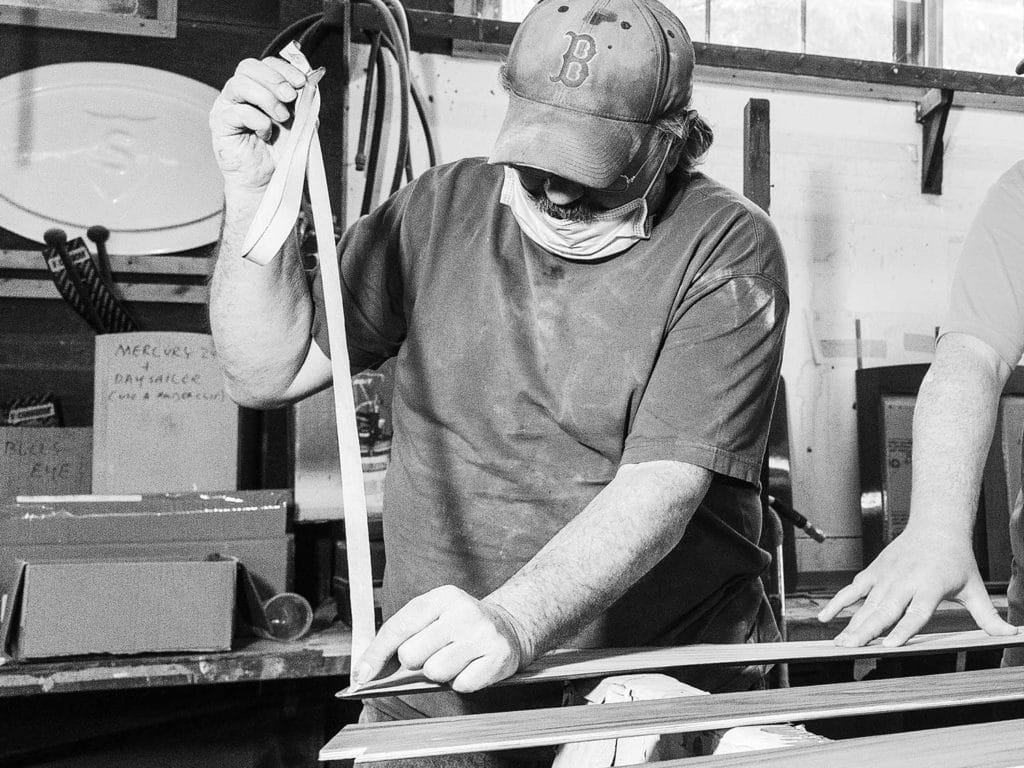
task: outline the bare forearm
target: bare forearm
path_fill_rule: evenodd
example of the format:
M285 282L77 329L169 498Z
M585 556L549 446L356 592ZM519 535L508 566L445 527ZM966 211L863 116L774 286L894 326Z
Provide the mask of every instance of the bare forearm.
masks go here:
M219 359L224 370L229 394L240 403L255 407L271 407L284 401L289 387L306 357L310 342L312 307L304 275L293 238L288 238L279 256L264 267L242 258L242 243L259 201L257 197L228 193L223 234L211 286L210 319Z
M863 600L835 641L840 646L860 646L889 631L882 644L890 646L902 645L925 626L942 599L951 598L965 606L978 625L992 636L1014 634L1016 630L998 617L979 574L972 549L971 535L983 470L991 440L999 395L1011 369L986 342L965 334L952 333L940 338L935 359L920 389L914 422L913 484L910 519L907 528L830 601L819 614L819 621L830 622L844 609Z
M950 535L970 537L985 463L992 437L999 395L1009 373L1009 367L988 350L981 349L975 340L952 335L942 339L935 361L922 384L914 417L913 492L909 526L914 528L925 526L935 531L947 531Z
M707 490L711 475L704 469L677 462L652 462L622 467L613 481L509 581L485 599L501 607L513 618L527 661L584 628L675 547Z

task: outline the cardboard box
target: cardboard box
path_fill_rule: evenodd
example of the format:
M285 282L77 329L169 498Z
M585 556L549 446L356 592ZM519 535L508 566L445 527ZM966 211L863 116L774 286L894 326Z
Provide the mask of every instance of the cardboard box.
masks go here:
M11 586L0 604L3 651L16 659L27 659L97 653L128 654L147 652L216 651L230 649L233 633L239 562L228 557L209 560L108 560L19 561Z
M20 427L0 427L0 500L7 500L24 494L64 494L89 493L91 485L92 428Z
M43 499L0 505L0 572L0 588L10 580L11 566L19 560L56 560L86 558L131 559L150 557L157 559L200 559L213 554L236 557L245 565L260 591L267 595L290 589L290 537L285 533L289 495L288 491L264 490L208 494L191 493L117 497L92 496Z
M289 492L280 490L258 490L221 493L190 493L106 496L32 497L0 506L0 541L7 543L97 543L121 541L156 541L270 538L285 535Z
M259 593L268 596L289 590L291 545L289 536L271 539L258 539L193 541L123 542L84 544L8 544L0 541L0 590L11 580L11 564L23 561L83 560L92 559L113 561L151 558L161 560L200 560L210 557L232 557L244 564Z

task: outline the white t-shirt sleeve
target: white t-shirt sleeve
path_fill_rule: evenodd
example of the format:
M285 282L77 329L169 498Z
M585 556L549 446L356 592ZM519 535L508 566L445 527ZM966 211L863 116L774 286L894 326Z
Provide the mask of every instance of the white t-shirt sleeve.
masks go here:
M941 334L955 332L966 333L987 343L1013 368L1024 354L1024 160L1005 173L989 191L969 230L956 270L951 290L949 306L941 328Z

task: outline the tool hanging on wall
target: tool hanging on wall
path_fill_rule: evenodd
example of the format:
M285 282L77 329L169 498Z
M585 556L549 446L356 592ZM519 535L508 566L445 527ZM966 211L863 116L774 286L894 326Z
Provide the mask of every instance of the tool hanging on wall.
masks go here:
M44 240L48 246L43 252L44 260L57 290L73 309L99 334L138 331L138 326L114 291L112 280L100 271L82 237L68 241L66 232L55 228L44 232ZM97 247L101 256L100 264L109 263L106 256L105 242L110 233L103 227L91 227L88 234Z
M60 427L62 423L58 401L50 392L46 394L23 396L0 404L0 426L33 427Z

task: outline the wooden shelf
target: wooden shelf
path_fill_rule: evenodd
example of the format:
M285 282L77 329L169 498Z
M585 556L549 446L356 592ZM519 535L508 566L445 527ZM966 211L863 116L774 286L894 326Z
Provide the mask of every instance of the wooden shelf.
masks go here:
M187 686L227 683L348 676L350 663L350 633L344 625L334 624L297 642L279 642L258 639L242 640L234 650L215 653L85 657L39 662L17 662L8 660L0 666L0 698L42 694Z
M206 284L213 269L214 260L207 256L168 255L164 256L110 256L110 267L118 290L125 301L132 302L206 304L210 292ZM0 249L0 298L63 300L49 277L40 252L29 250L12 250Z

